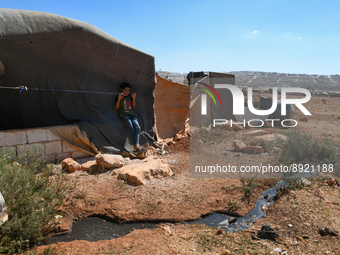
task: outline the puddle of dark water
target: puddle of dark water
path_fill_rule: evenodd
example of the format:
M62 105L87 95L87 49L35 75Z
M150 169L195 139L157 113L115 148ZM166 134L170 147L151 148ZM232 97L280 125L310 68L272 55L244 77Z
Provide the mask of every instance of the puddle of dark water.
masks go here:
M57 236L49 239L48 244L78 240L84 240L92 242L114 239L125 235L136 229L153 229L157 227L155 223L127 223L119 224L110 222L104 219L91 217L85 220L73 223L72 232L69 234ZM261 210L263 205L267 207L274 202L274 198L277 192L275 188L264 191L257 200L255 207L249 214L243 217L236 218L220 213L216 213L206 216L194 221L186 222L188 224L200 223L212 227L218 227L225 229L229 232L237 232L249 228L255 220L261 219L266 215L266 211ZM224 222L228 220L229 222L224 226L219 223Z
M77 240L84 240L92 242L103 240L109 240L117 238L125 235L131 232L136 229L152 229L156 228L156 223L123 223L121 224L117 223L113 223L104 219L95 217L92 217L85 220L78 221L73 223L72 232L69 234L57 236L53 237L49 239L47 244L62 242L67 242Z
M72 231L70 234L62 235L50 238L47 244L62 242L67 242L75 240L84 240L92 242L103 240L111 240L125 235L136 229L152 229L157 228L156 223L122 223L124 224L113 223L104 219L92 217L85 220L73 223ZM257 200L255 207L250 213L243 217L236 218L225 214L217 213L203 217L195 221L185 222L187 224L191 224L200 223L212 227L219 227L229 232L238 232L250 228L253 222L266 216L266 210L263 210L263 206L268 207L272 204L277 193L277 188L272 188L263 192ZM281 182L277 185L282 186L284 182Z
M217 227L220 222L225 221L228 217L228 215L220 213L215 213L210 215L202 217L200 219L188 222L185 223L190 224L203 224L207 226L213 227Z
M219 227L228 231L229 232L238 232L247 229L251 227L253 222L266 216L266 210L263 210L262 206L269 207L273 202L274 204L274 199L277 193L276 188L272 188L263 192L259 198L257 199L256 204L253 210L245 216L236 218L234 217L219 213L215 213L211 215L203 217L196 221L188 222L189 224L200 223L208 226L215 227Z
M264 207L268 208L270 205L274 203L274 199L277 194L277 190L276 188L272 188L263 192L259 198L257 199L256 204L253 210L245 216L243 217L237 218L236 222L229 225L225 228L230 232L237 232L250 228L255 220L258 220L266 216L266 210Z

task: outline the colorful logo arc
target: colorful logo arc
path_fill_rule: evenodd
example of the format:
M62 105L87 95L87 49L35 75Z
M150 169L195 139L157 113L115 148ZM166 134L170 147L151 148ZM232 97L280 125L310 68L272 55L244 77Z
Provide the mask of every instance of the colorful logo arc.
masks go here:
M207 84L200 82L197 83L205 86L215 93L215 94L219 100L219 101L222 107L222 102L220 97L215 89L211 86ZM204 91L211 97L215 104L216 107L217 105L216 101L215 99L211 92L206 89L198 87L197 88L202 90Z

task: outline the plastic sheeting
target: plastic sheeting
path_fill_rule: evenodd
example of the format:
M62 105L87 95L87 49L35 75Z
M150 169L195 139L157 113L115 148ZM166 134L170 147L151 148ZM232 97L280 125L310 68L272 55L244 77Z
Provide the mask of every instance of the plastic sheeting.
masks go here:
M132 91L137 93L135 112L142 130L154 137L154 100L155 76L154 57L140 51L107 34L94 26L78 21L52 14L30 11L6 9L0 9L0 60L4 66L0 68L0 130L75 124L86 133L88 138L99 150L110 153L131 149L131 138L128 131L119 118L118 112L115 108L115 99L119 90L121 82L129 82L132 86ZM149 142L143 135L140 143Z
M155 105L156 127L157 137L161 140L174 137L179 131L185 130L185 126L189 111L190 101L190 88L188 85L184 85L170 81L161 77L157 75L157 80L155 92Z
M75 145L82 150L92 155L95 155L99 153L99 152L95 145L91 142L89 140L85 132L79 129L79 127L75 125L62 125L64 126L59 126L50 128L49 130L59 137L63 139L71 144Z

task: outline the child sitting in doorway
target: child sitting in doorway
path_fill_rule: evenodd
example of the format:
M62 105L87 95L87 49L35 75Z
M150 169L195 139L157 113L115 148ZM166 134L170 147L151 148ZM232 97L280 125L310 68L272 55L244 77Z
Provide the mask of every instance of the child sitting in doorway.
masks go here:
M124 124L129 130L132 136L134 145L134 150L138 151L141 149L139 144L140 132L140 127L137 119L135 115L134 114L133 110L136 106L136 93L132 93L130 96L130 93L131 87L129 83L125 82L123 82L120 88L120 92L118 98L116 102L116 107L119 111L119 115Z

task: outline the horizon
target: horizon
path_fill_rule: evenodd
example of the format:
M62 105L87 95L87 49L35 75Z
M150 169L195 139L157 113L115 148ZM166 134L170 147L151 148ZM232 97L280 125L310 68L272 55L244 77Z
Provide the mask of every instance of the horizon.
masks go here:
M339 73L335 74L316 74L298 73L292 73L278 72L272 71L274 72L260 71L252 71L246 70L248 71L243 71L237 70L239 71L234 70L232 71L223 71L219 73L228 73L245 72L262 73L271 73L284 74L295 75L305 75L316 76L314 75L321 76L338 76L340 75ZM163 70L156 70L156 73L161 72L166 72L180 74L187 74L191 72L192 70L191 70L188 72L178 72ZM205 72L216 72L211 70L212 71L202 71ZM192 71L194 72L201 72L202 70L201 71Z
M123 2L116 0L109 1L99 0L95 2L89 0L77 1L54 0L48 1L39 0L29 2L22 0L3 0L1 8L19 9L46 12L85 22L95 26L112 36L142 51L155 57L155 69L170 70L180 73L184 73L188 70L213 70L217 72L228 72L225 70L263 70L254 72L272 72L293 74L324 75L335 75L339 73L340 57L338 46L340 39L340 17L337 12L340 8L340 2L329 1L303 0L299 1L287 0L238 1L234 0L228 1L217 0L211 1L179 1L165 2L153 1L141 2L134 0Z

